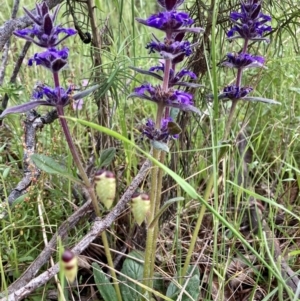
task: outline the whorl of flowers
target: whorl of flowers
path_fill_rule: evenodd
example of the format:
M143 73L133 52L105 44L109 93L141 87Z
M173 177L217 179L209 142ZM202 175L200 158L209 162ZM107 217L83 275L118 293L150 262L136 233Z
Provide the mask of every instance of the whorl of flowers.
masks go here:
M186 57L191 55L193 46L190 42L184 39L185 33L190 32L198 33L202 31L202 28L190 27L194 22L186 12L180 12L176 10L185 0L158 0L158 3L164 10L145 19L136 18L139 23L165 32L165 36L162 42L153 35L153 40L149 42L146 46L150 53L158 53L161 57L161 65L152 67L148 71L137 68L132 68L136 71L156 78L162 82L158 85L153 85L149 83L145 83L135 89L130 96L151 101L157 104L159 118L155 121L149 118L143 130L143 134L153 141L161 141L166 143L171 138L178 138L178 133L172 133L170 129L174 122L169 115L169 108L175 108L184 111L200 112L194 105L193 96L189 93L176 89L175 86L196 87L201 86L191 82L186 82L182 80L185 76L195 81L196 77L194 73L184 69L176 71L177 64L183 61ZM157 73L162 72L162 76Z
M241 3L240 11L230 13L230 19L234 26L228 31L227 36L229 40L239 39L243 39L243 49L238 53L228 53L225 61L221 65L231 68L236 68L237 70L236 83L232 85L225 87L222 94L219 95L219 99L226 98L236 102L238 99L253 100L246 96L254 89L247 86L243 87L241 84L243 70L247 68L260 67L264 67L265 60L262 56L254 55L247 53L248 45L251 40L252 42L259 41L269 41L263 36L267 33L270 32L272 28L265 23L271 21L271 17L262 13L261 11L262 7L262 1L256 0L242 0Z
M69 37L76 34L76 30L68 28L64 28L59 25L55 25L56 20L59 8L59 6L55 9L54 13L50 14L49 9L45 1L40 3L36 4L36 13L31 12L24 7L24 11L33 22L33 28L17 30L13 33L18 37L27 40L45 49L44 51L34 54L34 56L28 60L28 65L33 66L34 64L42 66L50 71L53 75L54 87L50 87L45 85L40 85L33 91L31 101L17 106L14 106L4 110L0 117L1 118L9 114L26 112L41 105L48 106L65 106L70 103L71 95L73 100L77 101L88 94L83 95L79 93L78 95L73 95L73 89L70 87L66 89L60 86L59 81L58 73L66 66L69 53L69 49L65 47L59 48L60 43Z

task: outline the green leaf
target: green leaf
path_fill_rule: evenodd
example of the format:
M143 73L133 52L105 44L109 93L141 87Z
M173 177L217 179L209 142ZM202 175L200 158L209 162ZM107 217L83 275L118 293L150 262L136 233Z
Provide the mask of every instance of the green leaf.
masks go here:
M118 301L117 296L115 290L113 286L100 267L97 263L93 262L92 264L93 268L93 273L96 285L98 289L98 290L105 301Z
M112 160L113 160L116 153L116 148L112 147L110 148L108 148L102 151L100 155L100 167L107 166L111 164Z
M144 269L143 265L141 262L144 258L141 253L136 251L133 251L128 254L128 258L126 258L123 264L121 272L123 274L120 278L121 282L120 284L120 288L122 295L123 301L140 301L142 298L142 288L138 284L128 281L127 276L133 279L138 281L142 281ZM135 260L138 259L139 261Z
M151 142L152 146L156 149L162 151L164 151L168 153L169 152L169 148L167 144L159 141L154 140L152 141Z
M171 281L167 289L166 296L172 298L170 299L176 300L177 298L177 296L179 292L179 286L178 288L179 284L178 285L177 281Z
M157 222L157 221L160 217L170 205L176 202L179 202L184 200L184 198L182 197L175 197L177 198L173 198L165 202L163 206L162 206L157 214L152 221L148 227L149 229L154 227Z
M196 300L197 301L200 293L200 273L198 268L199 267L190 265L187 272L188 276L186 280L186 288L185 290L188 294L183 293L182 300L183 301L191 301L190 295L192 298L192 300Z
M95 0L95 5L100 12L101 10L100 0Z
M81 182L68 173L65 167L60 165L54 160L52 158L42 154L34 154L29 158L35 163L38 168L50 174L58 174L63 176L74 182L81 184Z
M200 293L200 275L198 267L190 265L188 268L186 281L185 282L181 288L180 284L176 281L172 281L169 285L167 289L166 295L174 300L178 299L179 293L183 297L179 298L183 301L197 301ZM177 273L174 278L177 279ZM181 291L184 290L183 292Z
M271 104L276 104L281 105L281 103L276 101L272 99L268 99L259 97L244 97L240 99L244 101L257 102L261 102Z
M97 85L92 86L83 91L77 93L72 96L73 99L76 100L83 98L87 96L93 92L101 86L97 84Z

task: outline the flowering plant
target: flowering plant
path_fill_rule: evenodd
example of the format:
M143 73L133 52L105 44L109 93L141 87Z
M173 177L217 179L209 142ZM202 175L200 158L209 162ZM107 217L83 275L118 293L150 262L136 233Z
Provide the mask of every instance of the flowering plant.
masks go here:
M153 40L147 44L146 48L151 53L158 53L161 57L160 65L152 67L148 70L133 68L136 71L153 77L159 80L162 84L154 85L149 83L145 83L135 89L129 97L135 97L153 102L157 105L156 120L148 119L143 130L143 135L149 138L153 146L153 157L163 163L165 151L168 151L167 143L170 138L176 139L182 130L171 117L170 108L178 109L184 111L190 111L198 114L201 112L195 107L192 94L175 88L176 86L191 87L199 87L200 85L191 81L196 80L196 75L192 72L185 69L177 70L178 66L186 57L191 55L193 46L190 42L184 39L185 33L188 32L199 33L203 29L195 27L189 28L194 22L186 12L177 11L177 9L185 0L158 0L158 4L162 7L163 11L153 15L146 19L136 18L138 22L149 27L162 31L166 34L162 42L153 33ZM156 239L158 232L158 223L153 221L160 207L160 192L162 185L162 170L154 167L151 174L151 188L149 213L147 221L148 227L152 222L155 226L149 227L147 231L147 236L145 260L144 275L144 283L149 286L152 286L151 281L153 277L155 252L156 248ZM183 81L183 77L190 77L190 82ZM162 76L157 73L163 72Z

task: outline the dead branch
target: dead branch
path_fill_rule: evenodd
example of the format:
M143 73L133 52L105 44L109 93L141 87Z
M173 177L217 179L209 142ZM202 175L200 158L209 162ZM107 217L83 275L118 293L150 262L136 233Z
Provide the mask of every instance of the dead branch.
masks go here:
M41 128L46 124L52 123L56 119L58 118L56 110L51 111L43 116L37 115L36 111L32 110L26 114L26 118L24 122L24 128L25 132L24 141L24 155L23 159L24 165L24 173L23 177L17 185L12 191L8 197L8 205L11 207L16 199L25 193L27 188L39 177L40 171L32 164L30 160L30 156L35 152L36 144L36 131ZM7 212L4 208L0 214L0 219L4 218L7 214ZM6 202L1 205L5 208L7 204Z
M88 233L83 238L72 250L77 255L83 252L89 245L98 235L109 227L115 221L125 208L127 203L131 200L131 197L145 177L151 165L151 161L146 160L140 170L137 176L133 180L131 184L121 198L117 204L109 214L105 218L101 219L97 218L95 222ZM56 265L50 268L26 284L26 282L22 282L22 287L16 290L12 290L12 285L9 289L9 294L7 297L0 299L0 301L14 301L21 300L27 296L36 289L44 284L60 271L57 263ZM32 275L36 271L32 271L31 273ZM33 269L30 266L29 269ZM53 240L52 238L50 242Z

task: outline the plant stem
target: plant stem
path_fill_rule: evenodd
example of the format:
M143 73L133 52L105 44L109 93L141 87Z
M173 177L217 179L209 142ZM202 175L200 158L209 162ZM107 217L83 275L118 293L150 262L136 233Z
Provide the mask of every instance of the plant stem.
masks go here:
M189 266L194 249L198 236L199 231L202 224L203 218L206 210L206 206L202 204L198 217L197 222L193 231L193 234L190 243L187 255L186 254L186 259L181 273L182 277L185 277ZM211 190L214 184L214 174L212 173L209 178L207 184L204 195L203 199L207 202L210 195L211 191Z
M89 179L81 163L81 161L73 141L66 119L64 117L64 110L62 105L55 106L56 107L60 122L67 142L72 155L74 161L77 167L81 177L85 185L91 199L95 212L98 217L101 217L101 215L98 202L97 197L95 193L94 188ZM101 235L108 263L110 267L113 279L117 279L108 243L108 242L105 230ZM118 301L122 301L122 299L118 283L116 280L114 283L114 285L117 293ZM53 76L56 89L59 88L59 81L58 74L54 72Z
M156 244L155 231L156 227L152 227L147 229L146 249L145 253L145 257L144 274L143 276L145 285L152 288L152 280L151 276L153 273L155 257ZM159 208L160 204L160 194L158 188L162 186L158 183L159 168L153 165L151 173L151 180L150 203L150 210L148 222L148 226L153 221L156 213ZM157 110L156 121L155 125L158 130L161 126L161 122L164 110L164 105L158 105ZM153 159L159 160L161 152L157 149L153 147ZM156 208L158 205L158 209Z
M101 233L101 236L107 259L110 269L113 281L113 283L116 293L118 301L122 301L122 298L119 285L118 279L115 272L114 265L111 255L107 238L106 232L105 231Z
M153 252L152 253L152 257L150 271L150 279L153 279L154 274L155 258L156 243L158 235L159 229L159 219L158 219L154 227L153 241L152 248ZM158 213L160 208L161 198L162 183L162 179L164 172L162 169L159 169L158 173L157 188L157 192L155 208L154 218L156 217ZM166 154L165 152L161 152L160 159L159 161L162 163L164 162Z
M154 264L155 263L152 264L153 257L152 253L156 251L153 249L154 233L155 227L150 227L152 228L148 228L147 233L146 246L145 253L145 257L144 272L143 276L144 280L143 284L149 287L152 287L152 282L150 277L151 273L151 268ZM150 203L150 211L148 224L150 224L153 220L155 216L155 209L157 194L158 167L153 165L151 173L151 180ZM158 160L159 158L160 151L154 148L153 149L153 158Z

